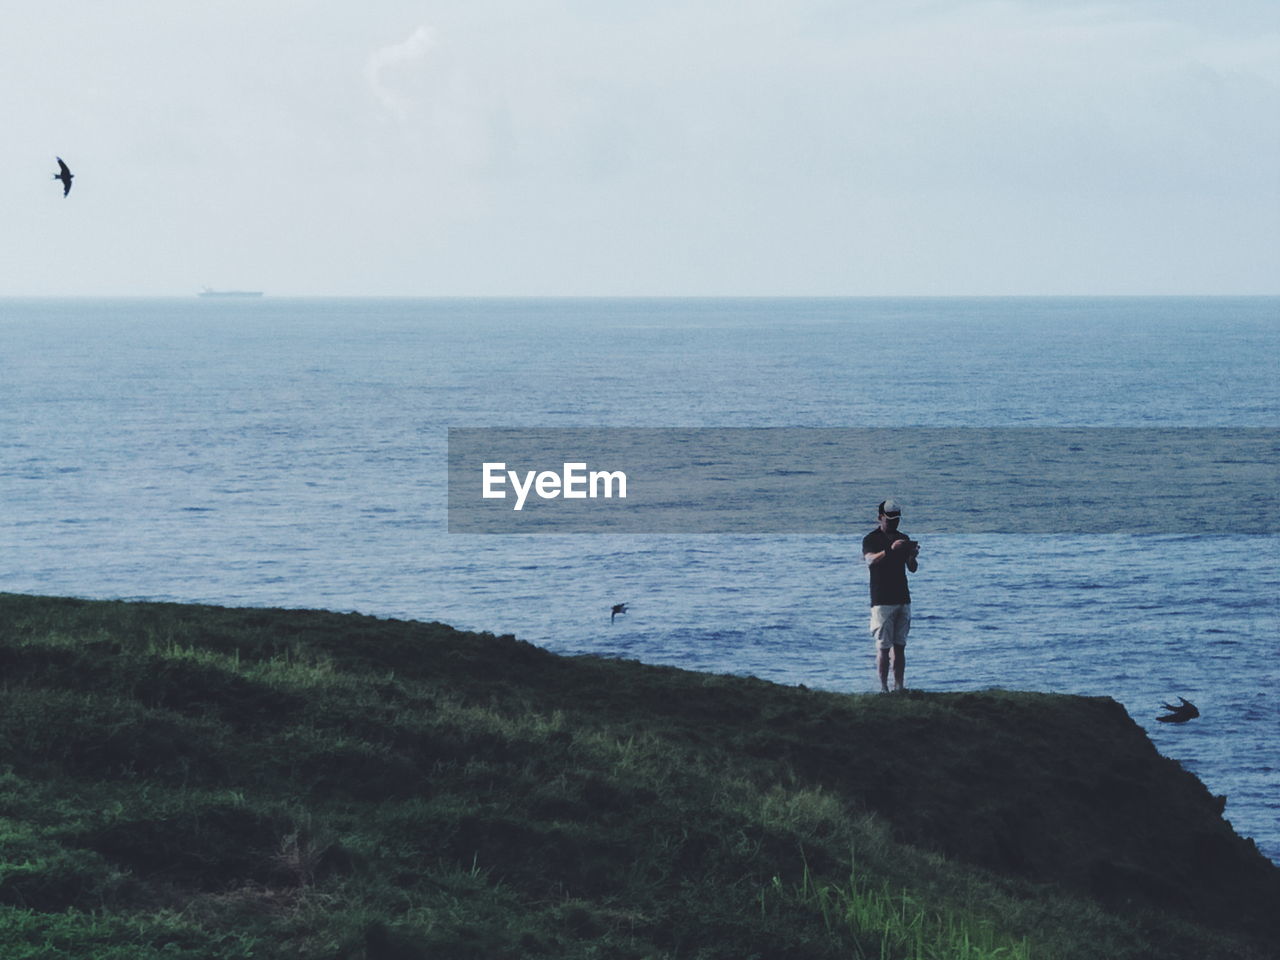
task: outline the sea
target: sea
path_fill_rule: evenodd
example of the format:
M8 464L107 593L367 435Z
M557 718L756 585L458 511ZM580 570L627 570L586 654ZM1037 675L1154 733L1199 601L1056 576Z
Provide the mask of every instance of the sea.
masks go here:
M1280 421L1280 298L396 299L191 298L168 299L0 299L0 592L354 611L513 635L560 653L600 655L860 694L877 690L860 537L874 527L876 502L850 503L848 531L813 534L448 533L446 485L449 427L1276 428ZM1167 755L1228 799L1224 816L1280 864L1280 536L1245 532L1251 505L1227 484L1196 512L1204 521L1152 535L1127 531L1112 509L1055 534L947 533L923 536L908 652L907 686L924 691L1015 689L1114 697ZM1179 696L1195 702L1202 716L1181 726L1155 720ZM903 502L905 533L926 504ZM973 480L975 503L991 495L979 473Z

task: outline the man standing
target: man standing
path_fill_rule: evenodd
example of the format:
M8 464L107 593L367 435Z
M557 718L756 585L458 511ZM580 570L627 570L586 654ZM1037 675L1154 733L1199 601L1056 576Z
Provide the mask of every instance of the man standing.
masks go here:
M888 678L891 658L894 678L893 691L904 690L905 645L910 623L910 598L906 571L916 573L918 565L919 544L898 530L902 510L894 500L888 499L878 504L878 527L864 537L863 552L870 574L871 617L870 630L876 644L877 666L881 692L889 692Z

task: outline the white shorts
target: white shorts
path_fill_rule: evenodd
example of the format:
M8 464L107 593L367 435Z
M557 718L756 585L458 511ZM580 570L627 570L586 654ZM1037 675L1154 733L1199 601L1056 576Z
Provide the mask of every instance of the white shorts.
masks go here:
M870 631L876 643L877 649L887 650L894 646L905 646L911 619L910 603L903 604L871 606Z

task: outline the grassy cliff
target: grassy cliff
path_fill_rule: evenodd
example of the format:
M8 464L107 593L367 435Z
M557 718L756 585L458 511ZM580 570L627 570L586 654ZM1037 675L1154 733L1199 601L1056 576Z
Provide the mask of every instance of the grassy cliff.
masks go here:
M0 957L632 958L1077 957L1245 958L1274 956L1280 929L1280 872L1221 819L1221 803L1177 764L1163 757L1113 700L1002 692L855 697L588 657L563 658L510 638L356 615L0 596Z

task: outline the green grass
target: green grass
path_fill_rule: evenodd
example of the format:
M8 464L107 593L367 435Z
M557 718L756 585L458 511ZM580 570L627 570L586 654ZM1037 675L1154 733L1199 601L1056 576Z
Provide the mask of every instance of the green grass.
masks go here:
M772 881L772 891L761 895L761 913L767 917L773 904L798 903L820 914L828 933L845 936L852 945L851 956L867 960L1032 960L1032 951L1026 938L1016 939L1001 931L994 921L976 916L974 911L945 906L940 909L918 900L906 888L896 889L885 883L875 885L855 869L844 883L819 882L806 867L801 883L788 886L776 875Z
M561 658L510 638L354 615L0 596L0 957L368 958L903 958L1265 958L1276 937L1277 869L1233 833L1200 783L1159 754L1113 701L995 691L955 695L847 696L597 658Z

